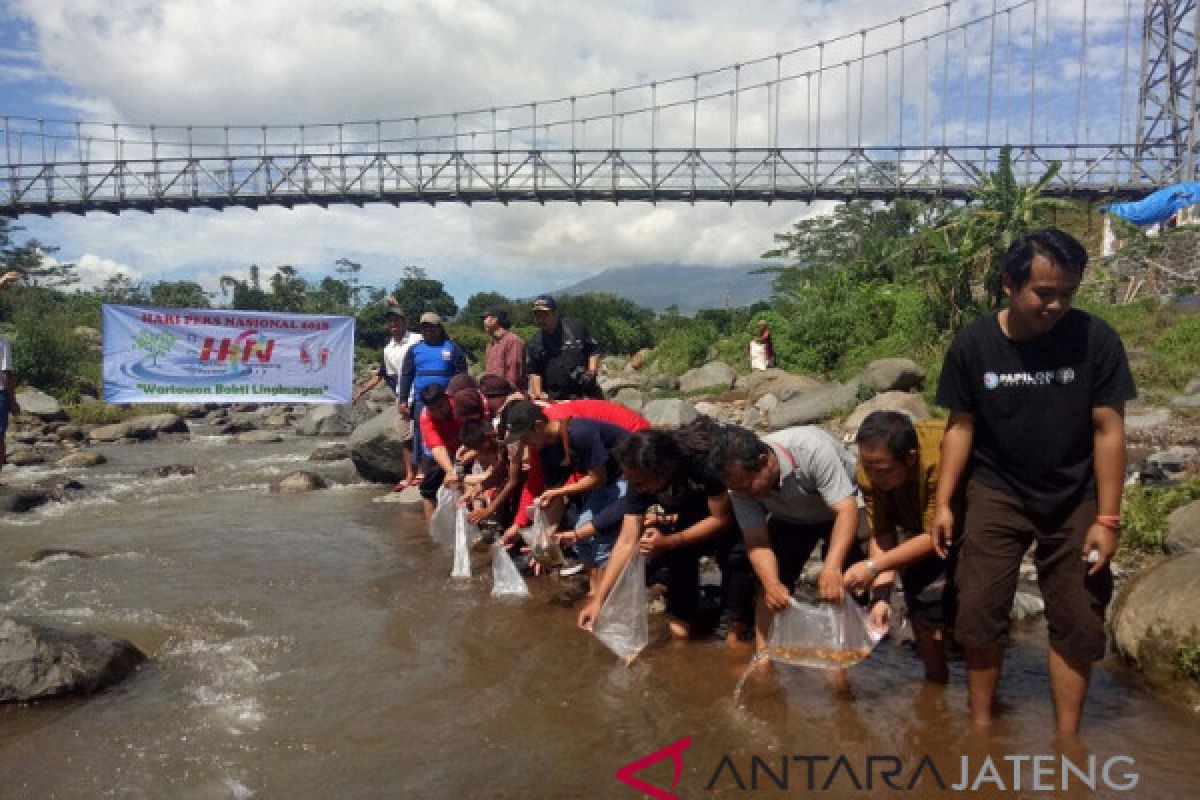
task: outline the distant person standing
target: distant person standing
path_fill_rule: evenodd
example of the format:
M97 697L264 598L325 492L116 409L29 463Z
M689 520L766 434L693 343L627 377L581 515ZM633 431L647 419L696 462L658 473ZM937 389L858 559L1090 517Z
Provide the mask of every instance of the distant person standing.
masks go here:
M775 355L771 335L765 320L759 320L757 324L757 332L750 344L750 360L752 370L758 371L767 369L775 366Z
M355 404L381 382L385 382L393 391L397 392L405 358L409 350L423 339L419 334L409 331L405 314L397 308L390 308L385 316L391 338L385 348L377 371L366 384L352 396L351 405ZM397 412L396 431L404 446L405 479L395 487L401 490L414 482L414 457L412 452L413 424L407 413L412 397L396 395ZM406 410L400 413L401 406Z
M556 301L547 293L534 298L532 307L538 330L526 346L527 369L529 380L529 395L536 400L544 399L559 400L585 398L603 398L597 380L600 357L599 346L581 320L563 320L558 314Z
M424 312L420 318L420 328L422 340L411 347L405 355L397 394L398 398L412 398L408 404L398 406L398 412L411 420L419 420L423 404L421 399L423 390L434 383L445 389L455 375L467 373L467 364L465 354L457 344L449 339L439 315L433 312ZM413 452L418 455L422 453L421 430L419 426L413 430Z
M510 330L510 318L508 310L500 306L492 306L483 314L482 323L485 332L489 335L490 339L485 352L484 373L504 378L513 387L520 389L525 388L525 346L521 339Z
M21 412L15 393L14 369L9 341L0 335L0 471L6 464L7 457L5 443L9 415ZM24 277L20 271L11 270L0 276L0 288L19 281ZM0 485L5 484L4 480L0 478Z
M1049 644L1049 674L1058 734L1074 736L1078 730L1093 664L1106 653L1105 610L1114 587L1109 563L1118 546L1125 463L1124 404L1137 394L1120 337L1105 321L1071 307L1087 263L1087 252L1073 236L1047 228L1019 237L1002 257L1002 280L1009 307L960 329L945 356L936 402L951 412L943 439L932 534L940 555L946 553L958 518L951 501L965 482L962 543L955 578L959 592L956 635L965 652L971 726L989 727L1022 557L1031 548L1045 607Z

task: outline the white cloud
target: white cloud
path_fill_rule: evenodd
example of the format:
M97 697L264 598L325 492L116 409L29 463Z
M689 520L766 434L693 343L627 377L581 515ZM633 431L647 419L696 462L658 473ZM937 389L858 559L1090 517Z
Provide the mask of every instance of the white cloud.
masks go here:
M120 263L112 259L99 256L93 253L85 253L73 262L80 282L72 287L89 290L100 287L109 279L119 274L123 274L135 283L140 282L143 278L142 272L128 265ZM44 255L43 259L47 266L54 266L64 262L62 260L49 255Z

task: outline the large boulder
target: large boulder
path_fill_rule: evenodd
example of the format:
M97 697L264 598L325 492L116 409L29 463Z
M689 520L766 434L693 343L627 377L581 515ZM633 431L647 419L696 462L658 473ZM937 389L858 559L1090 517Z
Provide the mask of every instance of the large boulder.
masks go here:
M1137 407L1129 409L1125 419L1125 431L1130 434L1141 433L1152 433L1169 424L1171 420L1171 413L1168 409L1153 407Z
M364 480L382 483L394 483L404 478L404 447L395 430L396 410L392 407L358 426L349 436L350 456L355 467Z
M681 391L686 393L712 389L729 390L737 379L737 372L729 365L720 361L714 361L694 369L689 370L679 377L679 387Z
M671 375L660 373L648 376L645 380L645 387L652 389L678 390L680 387L679 379Z
M36 417L44 421L66 420L67 415L57 400L52 396L32 387L25 387L16 391L16 397L22 412Z
M19 618L0 619L0 702L24 702L45 698L98 691L125 678L145 659L145 655L131 642L104 634L61 630L44 626Z
M644 368L653 354L653 350L648 348L644 348L639 350L631 356L626 366L627 370L640 370Z
M906 414L915 421L926 420L931 416L923 397L919 394L900 391L888 391L877 395L857 406L846 420L843 426L848 434L854 435L861 426L864 419L870 414L876 411L898 411Z
M1113 604L1110 616L1110 625L1116 650L1125 660L1139 668L1151 684L1167 687L1181 675L1178 660L1180 648L1186 644L1196 645L1200 640L1200 571L1200 551L1178 556L1137 574L1123 587Z
M859 385L855 380L845 384L831 386L807 392L780 402L770 410L767 416L768 426L773 430L815 423L832 417L839 411L853 406L858 398Z
M7 463L16 466L27 466L45 463L45 456L37 450L28 447L24 447L19 449L15 449L7 454Z
M296 432L302 435L313 436L348 436L359 426L376 415L364 404L350 405L321 404L313 407L296 426Z
M100 465L106 463L106 457L101 453L89 450L80 450L71 453L58 460L55 464L60 467L71 468L86 468Z
M1200 500L1196 500L1175 510L1168 516L1168 528L1164 544L1168 553L1175 555L1196 551L1200 551Z
M697 412L690 402L677 398L661 398L648 402L641 411L642 415L654 425L658 427L677 427L687 424L696 418Z
M189 429L183 418L173 413L163 413L137 417L115 424L99 426L89 432L90 441L106 442L117 441L122 439L145 440L153 439L161 434L172 433L188 433Z
M333 461L349 459L351 457L351 453L349 445L341 442L320 446L312 452L309 457L309 461Z
M7 485L0 485L0 512L22 513L30 511L48 502L53 499L52 493L45 489L30 487L15 488Z
M626 407L632 410L640 412L643 408L646 402L644 393L640 389L627 387L619 390L612 398L613 401Z
M912 360L905 358L883 358L871 362L858 379L861 384L877 392L922 390L925 379L925 372Z
M1184 390L1184 395L1196 395L1200 394L1200 377L1196 377L1189 381Z
M273 491L285 493L304 492L327 488L329 484L324 477L314 472L306 470L301 470L290 473L279 480L277 484L271 487Z
M747 403L757 405L758 400L766 395L772 395L781 400L791 399L799 394L827 387L829 385L809 376L793 374L779 368L772 368L765 370L754 371L743 379L744 387L747 391Z

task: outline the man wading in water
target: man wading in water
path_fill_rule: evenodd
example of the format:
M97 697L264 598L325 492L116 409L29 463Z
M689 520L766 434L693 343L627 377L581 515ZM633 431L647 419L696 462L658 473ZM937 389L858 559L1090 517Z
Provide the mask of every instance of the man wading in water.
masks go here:
M1003 257L1003 288L1010 301L1007 309L980 319L958 332L946 355L936 401L951 412L943 442L933 535L940 554L945 555L957 519L951 501L965 479L966 504L962 547L955 578L960 593L956 634L965 649L971 722L976 727L989 727L1021 559L1031 544L1045 606L1050 645L1049 673L1059 734L1077 734L1092 664L1105 654L1104 614L1113 589L1109 561L1117 549L1125 462L1124 403L1136 395L1122 341L1107 323L1070 307L1088 259L1085 249L1074 238L1053 228L1018 238Z

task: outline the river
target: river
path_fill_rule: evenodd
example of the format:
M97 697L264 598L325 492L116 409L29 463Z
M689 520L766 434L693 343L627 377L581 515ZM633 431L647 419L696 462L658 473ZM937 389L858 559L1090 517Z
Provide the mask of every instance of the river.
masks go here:
M966 730L962 664L955 664L949 690L922 688L918 660L906 647L886 642L852 673L852 695L834 694L814 673L784 669L751 678L739 704L731 696L748 657L715 642L653 646L628 670L573 624L574 614L553 603L550 581L533 582L534 597L519 602L492 599L486 553L475 557L477 577L465 589L448 584L451 556L430 541L417 508L374 501L382 487L353 485L304 494L271 494L268 480L303 466L316 441L296 438L274 445L242 445L211 438L184 444L150 443L101 447L110 463L77 475L90 488L82 500L0 520L0 613L30 615L47 624L108 632L130 639L151 657L134 677L93 697L0 708L0 798L289 798L644 797L613 777L619 767L685 738L677 797L945 797L927 767L913 791L891 791L876 776L867 790L867 755L895 756L903 768L896 782L905 786L925 755L948 787L960 781L960 757L968 756L972 781L989 753L1013 789L1006 755L1055 754L1042 631L1035 625L1022 628L1010 653L1000 693L1003 716L989 741L974 741ZM1029 791L1030 769L1022 792L981 791L979 797L1200 797L1200 716L1139 688L1117 665L1099 668L1085 713L1084 751L1070 750L1071 763L1086 764L1088 753L1113 768L1109 787L1092 792L1076 779L1067 793ZM140 478L142 468L169 463L196 464L196 476ZM46 547L76 548L95 556L28 563L31 553ZM638 774L665 791L673 779L670 756ZM1138 784L1130 792L1110 787L1130 772ZM847 765L830 775L840 754Z

